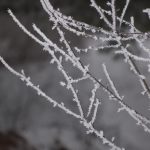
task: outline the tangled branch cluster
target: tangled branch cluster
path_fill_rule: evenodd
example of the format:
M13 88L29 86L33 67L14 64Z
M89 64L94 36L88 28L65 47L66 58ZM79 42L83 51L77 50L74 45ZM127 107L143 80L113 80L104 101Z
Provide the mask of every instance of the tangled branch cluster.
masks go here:
M43 51L48 52L52 58L50 62L51 64L55 64L64 77L66 82L60 80L60 85L72 92L73 97L73 101L75 102L78 109L79 113L76 113L66 107L64 103L59 103L52 98L48 96L45 92L41 90L39 85L35 85L30 78L25 75L24 70L20 72L15 71L3 58L4 57L0 56L0 60L5 67L12 73L17 76L30 87L37 92L37 94L43 97L51 103L52 103L54 107L58 107L65 112L70 115L78 119L83 126L87 129L87 134L94 134L105 144L109 146L113 150L124 150L124 148L119 147L112 141L106 138L103 131L99 131L95 129L93 125L96 119L98 109L101 104L101 100L97 98L96 94L101 87L108 95L109 99L120 105L118 112L122 111L126 111L132 119L134 119L137 125L143 128L144 131L150 134L150 120L132 108L124 101L124 97L120 95L113 82L109 74L105 64L102 64L103 70L111 88L104 84L103 84L101 80L96 78L89 70L90 65L84 65L81 60L76 54L82 52L86 52L95 50L110 49L115 49L114 53L123 55L124 61L129 65L130 69L135 75L138 79L142 89L141 94L146 95L150 100L150 89L148 84L146 78L139 69L136 62L141 62L145 64L149 67L150 61L150 49L145 46L144 43L149 37L149 33L143 33L136 28L134 24L134 17L131 17L131 21L129 22L124 19L130 0L126 0L125 6L119 16L116 10L116 0L110 0L105 4L109 6L110 10L106 10L97 5L96 0L90 0L92 6L100 16L100 20L104 21L107 27L107 30L101 27L97 27L81 22L75 20L71 17L66 16L59 11L54 9L49 0L40 0L41 4L48 15L51 22L53 22L53 26L52 30L56 30L58 33L60 38L59 42L64 45L60 48L57 44L52 41L34 24L32 25L34 30L41 38L40 39L23 26L19 20L16 17L11 10L8 10L8 13L21 29L31 38L36 42L43 47ZM71 47L65 36L64 29L82 37L89 38L103 44L103 46L91 46L83 49L76 47ZM91 94L89 98L90 103L87 109L87 112L84 112L81 103L81 99L79 98L78 91L74 86L84 80L88 80L92 81L93 87ZM63 62L71 63L73 67L77 69L81 72L82 76L79 78L74 79L66 70L67 69L63 66ZM131 41L136 41L142 51L146 54L147 58L138 56L130 51L128 50L133 48L132 47ZM121 33L123 25L127 30L128 28L128 33ZM146 9L142 12L150 14L149 9ZM87 119L90 115L92 116L91 120ZM116 44L107 44L112 41ZM59 53L59 58L57 54Z

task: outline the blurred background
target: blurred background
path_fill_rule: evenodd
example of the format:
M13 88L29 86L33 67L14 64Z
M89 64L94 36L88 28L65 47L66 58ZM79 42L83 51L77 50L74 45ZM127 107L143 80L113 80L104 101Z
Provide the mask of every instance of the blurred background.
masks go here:
M77 120L67 115L60 110L52 107L51 104L40 97L32 90L24 85L21 81L5 69L1 63L0 66L0 149L3 145L1 143L4 143L3 139L6 139L5 143L7 146L11 142L18 145L18 150L29 150L33 149L42 150L102 150L108 149L93 135L86 135L86 131ZM30 30L32 31L32 23L36 23L48 37L56 43L59 40L57 34L53 31L51 29L52 24L48 21L48 16L43 10L39 0L0 0L0 55L4 57L8 63L18 71L24 69L26 74L30 76L34 83L39 84L42 89L50 96L58 101L63 102L71 109L77 111L74 102L73 104L71 94L59 85L60 80L64 80L62 76L58 71L55 65L49 65L50 56L43 52L41 47L20 30L18 26L14 23L8 14L6 9L10 8L24 25ZM142 114L148 117L150 116L149 106L150 104L145 95L145 98L140 94L141 88L136 78L129 70L128 66L120 59L115 56L112 51L104 53L91 51L90 53L80 55L85 64L91 64L90 69L97 78L101 78L105 83L106 81L105 76L102 70L101 64L105 62L112 78L115 82L121 94L125 96L125 100L129 105ZM102 100L102 104L100 107L95 125L95 128L104 130L108 139L115 137L114 142L118 145L124 147L128 150L150 150L150 136L144 132L142 128L136 126L135 121L130 118L127 114L122 112L118 114L117 111L118 105L113 102L109 101L107 96L101 91L97 95ZM59 8L65 14L71 16L75 19L81 21L97 26L104 26L104 24L99 21L99 17L94 9L90 7L90 0L49 0L55 8ZM127 21L131 16L135 16L135 23L137 28L144 32L148 32L150 29L150 22L145 14L141 13L143 9L150 7L150 0L131 0L126 17ZM80 91L80 97L85 110L88 105L88 99L91 95L91 84L88 82L83 82L79 87ZM86 47L94 43L92 40L79 38L70 33L66 33L67 37L73 45L80 47ZM75 78L78 74L69 64L67 69ZM118 9L122 8L124 4L124 0L117 0ZM105 7L106 0L97 0L98 3ZM148 76L147 68L142 66L142 71ZM138 55L141 51L137 49ZM29 145L28 148L24 146Z

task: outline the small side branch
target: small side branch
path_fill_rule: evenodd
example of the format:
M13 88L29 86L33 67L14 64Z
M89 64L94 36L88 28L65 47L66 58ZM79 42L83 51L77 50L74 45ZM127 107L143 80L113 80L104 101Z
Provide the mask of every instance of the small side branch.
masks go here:
M96 118L99 105L101 104L99 100L97 98L96 101L94 105L95 106L92 118L90 122L92 124L95 122Z
M104 13L102 8L96 4L95 0L90 0L91 2L91 6L94 7L99 14L101 18L102 19L103 19L108 26L109 27L112 29L112 25L107 18Z
M112 19L113 23L111 24L113 24L113 28L111 29L113 29L113 33L116 33L116 20L117 22L116 17L116 9L115 4L116 6L116 0L111 0L111 4L112 12Z
M122 98L119 94L113 82L110 77L109 73L108 72L105 64L102 64L103 68L105 74L107 79L109 80L107 81L111 84L110 85L116 96L117 97L122 100Z
M126 0L126 3L121 14L120 20L120 24L119 28L121 29L122 22L124 18L126 12L129 4L130 2L130 0Z
M94 88L92 90L92 95L90 99L89 98L90 102L90 104L88 108L87 118L91 113L91 112L95 99L97 89L100 87L99 84L95 83L94 86Z
M124 52L125 62L127 62L130 66L130 68L139 79L141 85L144 91L141 93L145 94L145 92L148 96L149 99L150 97L150 89L145 78L146 77L142 75L138 67L132 58L132 57L129 56L126 48L122 47L121 47L123 54Z

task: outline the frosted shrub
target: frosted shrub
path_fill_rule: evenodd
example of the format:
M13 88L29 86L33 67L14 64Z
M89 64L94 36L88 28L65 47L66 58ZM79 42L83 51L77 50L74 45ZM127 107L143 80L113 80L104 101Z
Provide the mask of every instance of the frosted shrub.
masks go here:
M39 85L35 85L31 80L30 77L26 76L24 69L19 72L15 71L1 56L0 60L5 67L12 73L22 80L26 85L30 87L37 92L37 94L43 97L48 101L55 107L58 107L66 113L79 120L79 121L87 130L87 134L95 134L103 143L107 145L113 150L124 150L124 148L118 146L111 140L107 139L104 132L96 129L93 124L97 118L97 112L101 104L101 100L97 96L97 92L101 89L107 94L110 100L115 102L119 104L118 112L125 111L135 122L135 124L142 128L145 133L150 134L150 120L146 117L142 115L127 104L124 100L124 96L120 95L109 73L105 64L102 64L103 70L109 84L109 86L104 84L101 79L96 78L90 71L90 64L85 65L80 58L80 53L87 53L88 51L92 51L110 49L115 49L114 53L122 55L125 62L138 80L141 87L141 91L140 91L142 95L147 95L147 99L150 99L150 89L146 77L140 70L137 64L137 62L143 65L147 65L148 70L150 70L150 49L146 47L145 42L149 37L149 33L143 33L136 28L134 24L134 17L131 17L129 22L124 19L130 0L126 0L125 7L121 10L119 10L120 16L118 12L116 6L116 0L110 0L105 4L111 9L107 10L103 9L100 5L99 7L95 1L96 0L90 0L91 4L91 7L93 7L99 15L101 20L103 20L106 25L107 29L101 27L97 27L81 22L75 20L71 17L66 16L59 11L54 9L49 0L40 0L43 8L49 16L49 20L54 23L53 24L52 30L56 30L58 32L60 39L59 41L61 46L60 46L49 39L46 34L41 31L34 23L33 26L33 30L42 38L39 38L28 30L21 23L16 17L11 10L8 10L8 13L21 29L32 39L43 47L43 51L48 53L52 58L50 62L51 64L55 64L60 72L63 76L65 80L60 82L60 86L61 86L72 93L74 103L75 103L79 113L76 113L69 108L63 103L59 103L54 99L49 96L43 91L41 89ZM91 45L87 48L71 47L70 42L66 39L65 35L64 30L71 32L78 36L91 39L100 43L102 43L101 46L95 46ZM85 112L81 103L82 100L79 98L79 94L78 90L75 85L79 83L84 80L91 81L93 88L91 91L91 97L89 97L89 105ZM78 70L82 75L78 78L74 78L69 74L64 65L64 61L66 63L71 63L74 68ZM139 56L131 52L132 47L133 49L132 41L135 41L144 55L143 56ZM150 13L149 8L142 11L149 15ZM126 29L126 32L123 32L123 29Z

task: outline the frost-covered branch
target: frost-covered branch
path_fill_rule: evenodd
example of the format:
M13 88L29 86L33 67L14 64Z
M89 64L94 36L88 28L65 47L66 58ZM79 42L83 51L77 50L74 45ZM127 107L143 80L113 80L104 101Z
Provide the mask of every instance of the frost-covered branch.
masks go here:
M54 24L59 24L65 29L76 34L76 35L81 36L89 37L95 39L97 38L95 37L97 36L86 33L86 31L89 31L93 33L100 32L107 34L108 34L110 33L102 28L99 28L89 25L85 23L81 22L75 20L71 17L66 16L57 10L54 10L53 6L51 4L48 0L40 0L43 7L43 8L49 16L50 22L51 20Z
M137 61L141 62L150 63L150 58L146 58L135 55L128 51L125 51L119 50L114 52L116 53L114 54L118 54L125 55L126 52L126 56L127 55L131 58Z
M113 90L117 98L118 97L119 99L123 99L122 98L119 94L112 80L111 79L109 74L106 68L106 65L104 64L102 64L104 72L106 76L106 78L107 78L112 90Z
M116 24L117 26L116 22L117 24L116 20L117 22L116 17L116 6L115 8L116 4L116 0L111 0L111 4L112 12L112 18L113 22L112 25L113 23L112 29L113 27L113 32L116 33Z
M104 21L108 26L108 27L112 29L113 26L112 25L105 15L103 9L99 6L96 4L95 0L90 0L91 2L91 6L96 9L96 10L99 14L100 15L100 19L104 20Z
M43 97L51 103L52 103L54 107L58 107L66 112L66 113L71 115L75 117L76 118L80 119L83 118L79 115L73 112L67 108L65 107L64 103L60 103L60 104L47 95L40 89L39 85L37 85L33 84L30 78L31 77L26 77L26 76L23 70L20 72L22 73L20 73L16 71L10 66L9 66L5 60L0 56L0 60L5 67L13 74L20 78L22 81L26 83L26 85L30 87L37 92L38 95Z
M150 133L150 128L145 124L150 124L150 120L147 120L144 116L140 116L139 114L134 111L136 110L131 110L131 108L126 106L127 105L123 105L125 104L121 101L120 102L121 107L118 109L118 113L119 112L121 111L124 110L129 113L131 117L135 119L137 121L137 125L141 125L144 129L146 132ZM121 100L124 100L123 99L123 97L119 95L119 94L113 82L110 77L109 73L108 72L105 64L101 65L103 66L103 69L107 79L108 79L109 82L111 87L113 90L116 96L117 97Z
M92 75L93 74L89 72L88 67L83 65L79 58L76 57L65 39L65 38L60 29L59 29L56 24L55 29L57 26L57 29L59 32L61 39L61 40L63 43L64 41L67 48L67 52L68 50L69 54L65 53L65 51L57 46L58 45L54 43L48 38L46 36L34 23L33 26L33 27L36 32L43 38L44 42L39 42L39 44L43 46L45 51L49 52L50 53L48 48L44 48L49 46L53 48L55 52L59 52L62 56L64 56L66 61L68 61L68 60L72 63L74 67L76 67L83 73L83 77L79 78L81 79L85 79L85 78L89 79L93 81L94 85L98 83L100 87L102 87L105 92L107 92L110 98L112 97L113 99L121 105L121 108L125 108L124 110L134 119L137 121L138 119L139 121L140 119L141 123L145 124L146 123L142 121L142 119L143 118L147 120L146 124L150 122L149 119L146 118L139 113L134 111L135 110L131 108L121 100L119 96L118 98L115 93L114 93L106 86L100 81ZM9 12L13 18L13 20L17 20L18 21L14 21L22 28L25 33L27 33L32 39L37 38L25 28L13 14L9 9ZM115 39L118 40L118 44L120 42L120 38ZM56 61L53 59L50 61L53 63ZM75 79L71 79L73 83L74 80ZM78 81L79 80L75 80L77 84ZM36 41L38 41L37 39ZM26 32L27 31L29 32ZM33 36L30 36L31 35ZM135 113L132 113L133 112Z
M94 102L96 98L95 98L97 90L98 90L99 86L98 82L97 84L94 84L94 88L92 90L92 95L90 99L88 100L90 100L90 104L88 109L87 118L91 113L91 112ZM97 103L98 103L98 102L97 101Z
M97 111L98 111L98 107L100 104L99 100L97 98L96 101L94 105L95 106L92 118L90 122L93 124L96 119Z
M114 53L123 55L130 68L138 78L141 84L144 91L143 90L142 94L148 93L147 94L150 99L150 89L148 84L146 80L146 76L141 72L136 62L136 61L144 63L149 65L150 61L150 50L146 47L144 42L149 38L147 33L141 35L142 32L135 27L134 22L134 17L131 17L131 22L124 20L130 0L126 0L125 6L124 6L120 16L117 15L116 0L111 0L107 2L108 7L109 5L110 10L106 10L97 4L95 0L90 0L92 7L96 10L100 17L104 22L107 27L107 30L102 27L97 27L75 20L70 16L63 15L59 10L55 10L49 1L50 0L40 0L44 10L48 15L50 20L53 24L52 30L56 30L59 36L59 41L63 46L61 47L50 39L47 36L44 32L34 24L32 26L34 30L40 37L40 39L23 26L20 22L12 12L10 9L8 12L12 18L23 31L32 39L43 47L43 51L47 52L51 57L50 63L55 64L58 70L64 77L65 81L60 81L60 85L62 86L71 92L73 97L73 101L76 103L79 114L74 113L73 111L66 107L64 103L59 103L48 96L41 90L39 86L34 85L28 76L27 78L23 70L21 73L16 71L6 63L6 62L0 55L0 60L5 67L12 73L18 77L23 81L30 87L36 91L38 95L43 97L55 106L59 107L62 110L76 118L86 127L88 133L93 133L102 140L103 144L106 144L111 147L112 150L122 150L124 149L117 146L110 140L105 137L103 131L99 131L94 128L93 125L96 120L99 106L101 103L97 97L97 93L99 89L103 89L108 95L109 99L119 104L118 112L123 111L127 112L131 118L135 120L137 125L143 127L144 131L150 134L150 120L141 114L125 103L123 97L121 97L114 83L109 74L105 65L103 64L103 69L106 77L110 85L110 88L106 85L99 79L95 77L89 68L90 64L85 64L81 61L80 56L76 55L75 50L79 55L82 51L86 52L92 50L96 50L115 49ZM83 99L79 98L78 91L74 86L84 80L87 80L91 82L93 89L90 91L91 95L88 100L89 100L89 104L87 109L87 113L85 116L81 104L82 100ZM69 31L77 35L82 37L89 38L99 43L97 46L91 45L87 48L71 47L70 44L66 38L64 32L65 30ZM135 41L144 53L148 54L148 57L145 58L137 55L128 50L131 41ZM82 74L77 78L73 78L67 71L63 63L63 62L71 64L73 68L78 70ZM127 32L121 33L121 29L123 25L127 28ZM149 13L147 9L142 12ZM91 119L89 122L88 120L91 115Z
M132 56L134 55L129 56L130 53L128 53L127 49L123 47L121 47L123 53L125 58L125 62L129 64L130 67L130 71L131 69L134 73L139 79L141 85L143 89L143 91L141 92L144 96L145 92L148 96L149 99L150 97L150 89L146 80L145 76L142 74L141 73L138 67L134 61L131 56ZM147 60L148 59L144 60L147 61Z
M120 27L118 28L121 28L122 22L126 12L129 4L130 2L130 0L126 0L126 3L121 14L120 21Z
M43 97L51 103L53 104L53 107L57 107L66 112L66 114L68 114L80 120L81 125L82 124L86 127L88 135L90 133L94 133L97 137L101 139L103 143L111 147L112 149L117 150L124 150L124 148L121 148L117 146L112 142L105 137L103 131L99 131L95 129L91 123L91 121L89 124L87 121L84 117L73 112L64 105L64 103L60 103L60 104L54 100L50 97L45 94L46 93L42 91L39 86L34 85L31 80L30 77L26 77L23 70L22 69L22 73L20 73L16 71L10 66L7 63L0 55L0 60L5 67L12 73L18 77L24 82L26 83L26 85L30 87L37 92L37 94ZM93 122L95 120L96 114L97 111L96 111L99 104L99 103L98 99L95 105L95 109L92 121Z

